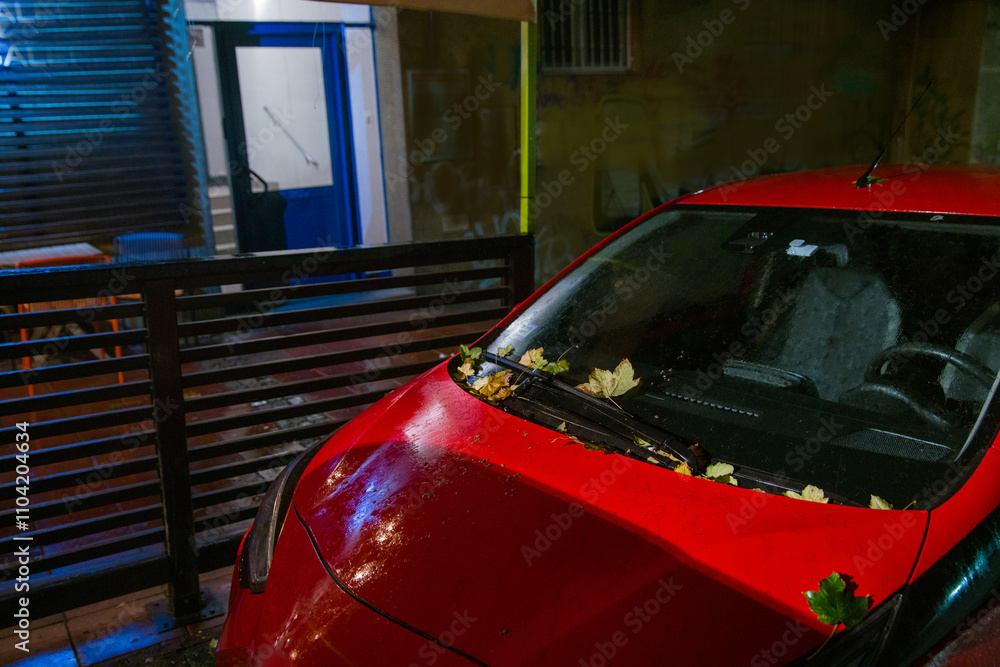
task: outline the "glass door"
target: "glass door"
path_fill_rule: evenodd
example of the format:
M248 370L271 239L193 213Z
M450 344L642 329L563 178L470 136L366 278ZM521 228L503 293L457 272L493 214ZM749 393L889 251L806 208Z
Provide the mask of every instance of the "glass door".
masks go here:
M226 139L237 235L241 252L331 246L346 247L357 243L357 211L343 46L343 26L335 24L306 25L229 23L216 25L218 57Z

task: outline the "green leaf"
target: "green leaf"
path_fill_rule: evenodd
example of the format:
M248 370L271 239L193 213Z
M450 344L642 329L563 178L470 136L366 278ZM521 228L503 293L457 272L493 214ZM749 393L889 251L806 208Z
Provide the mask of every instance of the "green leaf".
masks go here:
M807 591L803 593L807 600L810 608L822 623L833 626L844 624L846 628L850 629L858 625L867 614L871 601L870 596L855 596L854 592L847 590L845 582L839 573L834 572L828 577L819 581L819 591Z
M813 485L807 485L803 490L801 494L793 491L786 491L784 495L790 498L822 503L828 503L829 499L825 494L823 490Z
M700 477L713 481L738 486L738 481L731 476L735 468L730 464L721 462L717 462L710 465L706 468L705 473Z
M565 360L557 360L556 362L547 364L542 370L550 373L554 375L569 370L569 363Z
M734 471L734 467L730 464L721 462L717 462L710 465L706 468L705 475L706 478L713 478L731 475Z
M479 347L468 348L464 345L460 345L460 355L463 362L471 360L475 360L479 358L483 350Z
M872 509L888 510L892 510L893 506L887 501L876 495L871 494L869 507Z
M612 371L597 369L591 372L588 383L580 384L576 388L590 395L600 398L610 399L622 395L640 384L640 380L634 377L634 370L629 360L625 359Z
M569 365L567 361L561 359L551 363L543 356L544 348L540 347L525 352L520 358L519 363L525 366L553 374L557 374L565 371L569 369Z
M479 370L479 359L482 353L482 349L478 347L469 348L464 345L459 345L459 352L461 363L456 371L456 376L459 381L463 381L476 374Z
M506 345L506 346L498 348L497 352L497 356L504 358L509 356L513 353L514 349L514 345Z

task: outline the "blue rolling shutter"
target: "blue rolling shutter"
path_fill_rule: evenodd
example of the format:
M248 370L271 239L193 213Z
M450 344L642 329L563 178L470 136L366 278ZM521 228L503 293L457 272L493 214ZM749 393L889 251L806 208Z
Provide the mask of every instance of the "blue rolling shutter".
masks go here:
M80 240L109 241L112 236L123 232L184 227L184 202L188 199L182 142L171 109L169 80L156 2L140 0L7 2L0 4L0 247L5 249Z

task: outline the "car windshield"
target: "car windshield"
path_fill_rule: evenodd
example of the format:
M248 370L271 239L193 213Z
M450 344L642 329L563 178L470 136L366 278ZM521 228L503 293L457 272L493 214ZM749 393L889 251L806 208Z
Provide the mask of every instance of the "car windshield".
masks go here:
M482 344L489 353L513 345L515 359L529 349L542 348L549 361L561 356L569 368L558 377L572 384L585 383L594 368L611 370L627 358L641 385L614 400L627 413L700 445L711 459L820 487L837 501L867 505L872 493L897 506L933 507L947 496L944 485L964 476L989 444L988 433L973 438L1000 368L1000 301L997 286L999 229L983 219L920 214L903 217L861 212L768 208L695 207L678 205L640 224L601 249L557 283L506 328L494 332Z

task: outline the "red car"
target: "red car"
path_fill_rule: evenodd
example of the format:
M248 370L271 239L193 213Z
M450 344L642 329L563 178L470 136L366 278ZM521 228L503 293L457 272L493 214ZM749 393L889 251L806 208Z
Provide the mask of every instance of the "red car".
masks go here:
M220 665L749 665L756 667L806 661L811 665L996 664L1000 661L1000 612L994 609L1000 577L1000 405L994 396L1000 364L1000 171L994 168L883 165L859 186L863 166L775 176L707 189L662 206L607 239L551 281L477 343L379 402L287 468L271 487L241 548L217 658Z

